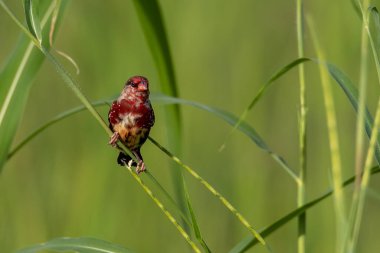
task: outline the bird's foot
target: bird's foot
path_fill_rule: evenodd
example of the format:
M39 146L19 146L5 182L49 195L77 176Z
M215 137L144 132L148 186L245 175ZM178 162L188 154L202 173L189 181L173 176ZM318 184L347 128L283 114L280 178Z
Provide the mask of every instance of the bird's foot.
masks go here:
M110 139L109 143L107 144L109 144L113 147L116 147L116 144L119 138L120 137L118 132L114 132Z
M136 168L136 173L139 174L146 171L145 163L141 160L140 160L137 165Z
M131 168L133 164L133 160L130 160L127 164L128 168L130 169Z

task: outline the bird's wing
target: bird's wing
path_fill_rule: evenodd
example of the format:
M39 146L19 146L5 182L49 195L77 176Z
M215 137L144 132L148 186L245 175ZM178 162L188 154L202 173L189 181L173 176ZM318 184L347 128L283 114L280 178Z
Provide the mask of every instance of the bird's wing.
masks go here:
M118 102L116 101L114 101L111 106L108 115L109 127L112 131L113 129L113 125L117 124L121 119L119 118L119 114L120 106Z

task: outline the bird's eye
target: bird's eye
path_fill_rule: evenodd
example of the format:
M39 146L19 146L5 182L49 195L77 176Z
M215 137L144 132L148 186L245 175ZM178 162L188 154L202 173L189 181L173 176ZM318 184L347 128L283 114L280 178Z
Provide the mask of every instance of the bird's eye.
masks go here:
M133 86L131 87L135 87L138 85L136 83L131 80L129 80L127 84L128 85Z

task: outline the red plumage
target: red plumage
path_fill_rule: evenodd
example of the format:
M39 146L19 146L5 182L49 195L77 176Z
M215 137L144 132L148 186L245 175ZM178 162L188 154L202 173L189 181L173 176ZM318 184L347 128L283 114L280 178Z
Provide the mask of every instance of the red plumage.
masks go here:
M136 172L139 173L145 171L145 166L140 151L141 146L143 145L148 137L151 128L154 124L155 120L154 112L149 99L149 82L145 77L139 76L134 76L129 79L125 85L118 99L113 102L108 115L109 125L110 129L114 132L109 142L113 146L117 147L120 151L117 161L120 165L128 164L132 160L132 165L136 165ZM130 156L124 153L121 148L117 144L118 139L135 155L139 162L138 163L134 163Z

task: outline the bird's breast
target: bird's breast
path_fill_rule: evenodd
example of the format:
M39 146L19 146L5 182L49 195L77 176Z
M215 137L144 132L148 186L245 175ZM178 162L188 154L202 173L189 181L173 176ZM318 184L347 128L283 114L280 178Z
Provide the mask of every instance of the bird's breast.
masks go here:
M129 112L127 113L121 114L118 116L122 119L122 123L125 127L130 128L135 126L139 118L141 118L142 114L138 113L135 113Z

